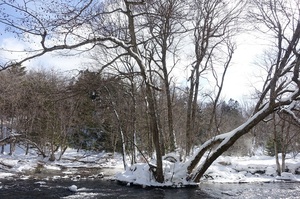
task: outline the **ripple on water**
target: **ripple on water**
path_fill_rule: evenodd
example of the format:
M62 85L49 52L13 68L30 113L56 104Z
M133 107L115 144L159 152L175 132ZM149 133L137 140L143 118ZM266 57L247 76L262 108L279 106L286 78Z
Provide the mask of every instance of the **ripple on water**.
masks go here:
M26 180L20 180L15 179L11 180L1 180L0 187L0 198L11 199L16 198L67 198L99 198L103 199L114 198L147 199L157 198L160 199L189 199L222 198L238 199L243 198L247 199L286 198L299 198L300 183L269 183L235 184L201 184L200 187L194 188L177 189L147 188L134 187L134 186L129 187L117 184L116 182L103 180L101 179L72 181L71 179L51 179L47 181L43 180L36 180L32 179ZM73 185L77 185L77 192L72 192L67 188Z

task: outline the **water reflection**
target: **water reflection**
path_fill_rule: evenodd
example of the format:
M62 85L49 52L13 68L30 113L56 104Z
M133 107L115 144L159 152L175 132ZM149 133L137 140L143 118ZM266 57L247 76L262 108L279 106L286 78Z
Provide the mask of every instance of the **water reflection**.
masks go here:
M105 181L100 179L88 180L73 181L69 179L60 179L47 181L35 180L1 180L0 198L11 199L18 198L28 198L32 199L37 198L61 198L65 199L86 198L103 198L107 199L112 198L148 199L152 198L159 199L183 199L228 198L243 198L247 199L274 198L299 198L300 183L279 183L257 184L202 184L199 188L173 189L150 188L130 187L124 186L111 181ZM72 185L75 185L79 188L77 193L72 192L67 188Z
M206 193L213 196L217 198L233 198L240 199L238 198L251 199L268 199L266 198L275 199L288 199L286 198L295 199L300 198L300 183L285 183L262 183L240 184L203 184L200 189Z

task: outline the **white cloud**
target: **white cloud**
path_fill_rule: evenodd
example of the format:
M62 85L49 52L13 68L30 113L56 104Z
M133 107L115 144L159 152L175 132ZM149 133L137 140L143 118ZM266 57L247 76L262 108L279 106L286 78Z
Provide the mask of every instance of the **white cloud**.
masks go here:
M262 42L249 34L243 34L238 39L238 47L234 54L232 66L229 69L225 81L224 88L221 95L227 100L233 98L240 101L244 98L249 98L253 89L251 85L259 86L255 77L259 73L258 68L255 67L254 62L258 55L262 53L263 49ZM88 60L85 55L65 56L61 56L58 51L54 53L49 53L30 61L25 62L24 65L29 69L35 69L39 68L48 69L53 69L61 71L76 70L83 70L87 65ZM29 55L24 53L24 49L37 49L38 47L39 41L29 43L25 43L15 38L9 37L0 39L0 46L3 48L12 50L10 52L1 50L1 59L6 61L19 60ZM174 71L176 81L181 82L181 85L187 84L187 79L189 71L184 70L189 61L186 57L186 63L180 64L178 66ZM204 82L201 86L207 87L206 90L212 90L211 85ZM184 60L180 61L184 63Z
M64 56L59 53L61 52L54 52L52 53L48 53L29 61L25 61L23 65L30 69L44 68L45 69L54 69L62 71L75 70L79 70L84 68L84 64L88 59L82 55L70 56ZM38 48L35 42L27 43L12 37L9 37L0 39L1 52L0 50L1 56L1 61L5 63L12 61L19 61L29 56L31 54L24 51L29 50L39 49ZM33 52L33 54L37 52Z
M254 87L258 89L262 86L261 77L261 70L255 63L259 57L263 52L267 46L266 45L266 41L261 40L256 36L251 33L246 33L239 36L237 40L237 48L233 56L232 64L228 71L226 78L223 93L224 98L232 98L240 101L244 99L249 99L254 91Z

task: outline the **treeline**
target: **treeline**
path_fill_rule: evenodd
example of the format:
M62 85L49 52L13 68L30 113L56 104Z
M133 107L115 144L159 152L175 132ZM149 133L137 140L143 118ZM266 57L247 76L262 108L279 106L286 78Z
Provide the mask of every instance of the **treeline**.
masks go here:
M47 157L51 160L59 159L67 147L97 151L104 150L114 152L124 152L132 157L132 162L136 162L137 152L151 158L154 151L150 128L150 122L147 116L148 108L143 82L131 81L129 77L103 74L86 70L73 77L65 76L55 71L32 71L26 72L24 67L16 66L0 73L0 87L1 91L0 100L1 138L4 139L13 133L22 137L22 142L27 149L34 147L43 157ZM275 156L275 151L285 153L290 152L299 153L300 137L298 133L299 127L291 118L276 113L269 121L262 122L232 147L226 154L239 155L252 155L254 148L261 147L266 149L265 152ZM251 112L251 108L242 105L236 100L220 101L215 108L213 103L207 99L198 103L197 107L195 124L196 130L193 136L193 145L198 146L213 136L237 127L247 119L247 114ZM174 117L174 135L176 142L176 147L182 154L186 139L185 129L187 105L187 95L186 90L172 87L172 109ZM170 152L170 137L168 131L167 111L164 92L157 90L154 98L159 120L161 147L163 155Z

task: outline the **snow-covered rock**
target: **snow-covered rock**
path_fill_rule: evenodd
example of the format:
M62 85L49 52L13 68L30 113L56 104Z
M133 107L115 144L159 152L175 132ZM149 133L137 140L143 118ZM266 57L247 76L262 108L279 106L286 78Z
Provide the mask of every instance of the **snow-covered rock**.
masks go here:
M68 191L69 190L72 192L77 192L78 190L76 185L72 185L68 187Z
M151 181L153 177L150 171L149 170L150 168L148 164L140 163L141 164L137 164L133 165L124 172L116 175L117 180L123 182L131 183L139 185L144 185L149 186L151 185Z
M268 166L266 169L265 174L269 176L276 176L277 173L275 168L273 167L275 166Z
M33 184L44 185L47 183L44 181L38 181Z

